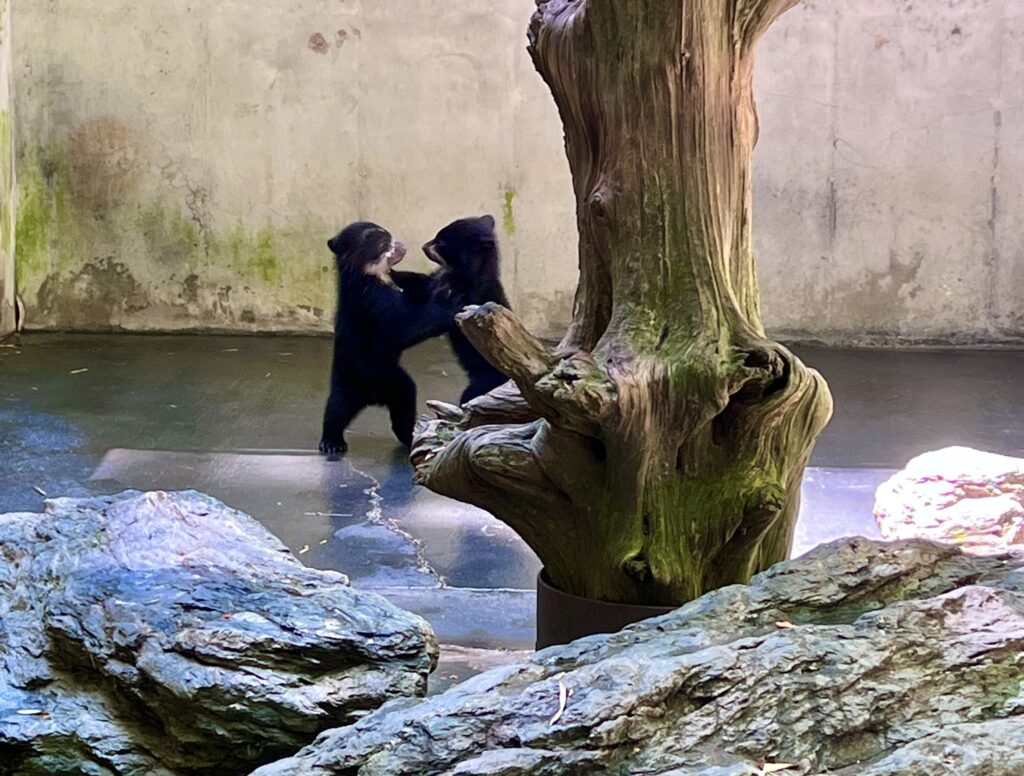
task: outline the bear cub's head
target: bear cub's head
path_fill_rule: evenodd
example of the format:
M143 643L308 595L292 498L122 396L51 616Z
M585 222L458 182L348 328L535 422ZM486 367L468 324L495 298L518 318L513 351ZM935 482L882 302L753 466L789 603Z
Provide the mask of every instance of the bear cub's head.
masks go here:
M387 230L371 222L358 222L348 226L328 241L327 245L335 256L339 271L344 274L354 273L368 275L389 286L395 286L390 274L391 269L401 262L406 253L406 247L401 241L395 240Z
M473 278L489 275L494 275L498 272L499 259L497 238L495 234L495 219L489 215L459 219L442 228L434 238L423 246L423 251L431 261L435 262L444 270L458 277Z

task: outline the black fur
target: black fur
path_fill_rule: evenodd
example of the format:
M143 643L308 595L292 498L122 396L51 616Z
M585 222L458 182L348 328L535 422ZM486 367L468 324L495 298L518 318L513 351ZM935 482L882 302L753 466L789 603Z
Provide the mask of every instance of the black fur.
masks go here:
M466 218L455 221L445 227L423 248L426 255L442 267L433 275L434 293L441 303L457 312L466 306L494 302L511 307L500 281L500 260L493 216L486 215L478 218ZM459 401L463 404L494 389L507 381L508 377L489 363L475 348L457 327L453 326L448 334L454 351L470 380Z
M372 223L360 222L347 227L327 243L335 255L338 269L338 297L330 391L324 417L320 451L331 456L347 451L344 432L356 415L368 405L388 406L393 434L405 445L411 444L416 412L416 385L399 363L402 351L429 338L451 330L454 312L432 293L429 276L410 272L390 272L390 279L404 290L387 285L381 278L366 273L367 266L373 264L392 247L392 237L386 230Z

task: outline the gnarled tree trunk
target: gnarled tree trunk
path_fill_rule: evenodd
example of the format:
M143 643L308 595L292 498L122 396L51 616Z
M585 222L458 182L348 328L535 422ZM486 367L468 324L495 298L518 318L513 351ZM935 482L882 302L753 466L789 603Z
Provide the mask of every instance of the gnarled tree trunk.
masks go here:
M504 308L488 304L460 315L463 332L516 383L461 408L434 405L439 419L421 425L413 454L418 480L433 490L485 508L512 526L540 556L554 584L567 592L613 601L676 605L726 583L741 582L787 556L797 513L801 478L815 439L831 414L831 398L823 379L763 333L751 241L751 156L758 132L752 86L754 44L773 20L798 0L542 0L530 26L530 51L560 110L577 201L581 273L572 327L558 349L551 353Z

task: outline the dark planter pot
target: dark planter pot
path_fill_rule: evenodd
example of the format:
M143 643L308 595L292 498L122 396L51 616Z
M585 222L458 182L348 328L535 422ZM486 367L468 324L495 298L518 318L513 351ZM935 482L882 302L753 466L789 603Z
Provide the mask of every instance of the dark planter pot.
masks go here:
M674 611L675 607L634 605L613 603L580 597L562 592L551 585L542 569L537 578L536 646L538 650L551 646L567 644L579 638L597 634L614 633L631 624Z

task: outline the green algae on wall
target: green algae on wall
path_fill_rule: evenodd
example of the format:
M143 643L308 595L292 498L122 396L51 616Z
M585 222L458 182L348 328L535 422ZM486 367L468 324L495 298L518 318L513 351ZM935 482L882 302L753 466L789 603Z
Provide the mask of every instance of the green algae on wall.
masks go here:
M29 324L35 328L115 329L148 330L167 328L322 330L329 327L334 294L333 268L323 244L330 228L314 221L280 226L268 222L253 226L239 218L222 228L211 218L198 216L182 190L140 191L101 210L75 190L65 147L22 149L22 202L17 219L17 275L29 312Z
M265 224L252 233L243 223L237 223L229 233L226 242L227 258L229 265L244 271L247 276L252 275L258 277L267 284L280 284L285 276L279 258L283 250L287 252L287 241L283 242L271 224ZM215 244L214 251L220 254L221 248Z
M18 165L19 175L19 198L15 229L16 251L15 269L19 287L24 291L36 291L45 279L50 267L50 235L55 219L54 197L51 187L45 179L38 164L29 163Z
M17 327L15 298L16 284L14 261L15 231L14 218L17 207L16 177L13 160L13 119L12 30L11 10L7 0L0 0L0 338L9 334Z
M16 207L16 186L12 154L11 116L9 111L0 109L0 188L0 268L0 337L5 336L15 329L14 297L15 293L15 276L13 267L15 238L13 220ZM0 4L0 15L4 7Z
M11 144L11 119L10 112L6 110L0 110L0 174L5 184L10 182L12 169L10 164L12 151ZM0 13L2 13L2 7L0 7Z
M511 235L515 234L516 230L516 225L514 215L513 203L517 192L514 188L507 188L504 193L503 218L503 224L506 234Z

